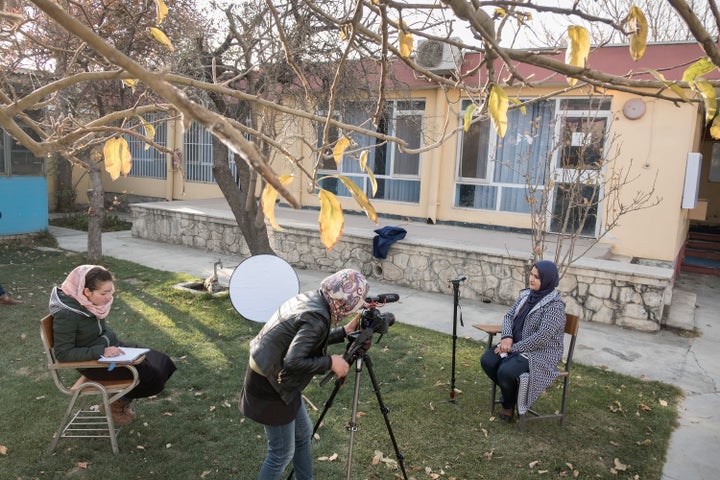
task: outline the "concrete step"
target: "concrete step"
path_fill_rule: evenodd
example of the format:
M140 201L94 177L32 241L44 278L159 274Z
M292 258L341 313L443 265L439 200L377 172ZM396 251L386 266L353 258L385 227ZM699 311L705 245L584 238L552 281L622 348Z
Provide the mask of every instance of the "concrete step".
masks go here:
M676 286L673 290L671 303L667 312L665 327L675 328L692 331L695 327L695 314L697 298L696 292L684 289Z

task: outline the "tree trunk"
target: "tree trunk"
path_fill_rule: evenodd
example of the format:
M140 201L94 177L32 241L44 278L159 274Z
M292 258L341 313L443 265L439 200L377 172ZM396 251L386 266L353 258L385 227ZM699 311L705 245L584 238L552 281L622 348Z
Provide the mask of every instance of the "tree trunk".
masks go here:
M89 170L89 175L91 186L87 193L89 202L88 217L87 254L87 259L90 264L99 264L102 258L102 228L106 214L104 207L104 194L101 177L103 172L96 163L89 162L92 166Z
M236 183L229 166L228 151L227 147L215 137L213 137L213 175L229 206L252 255L265 254L275 254L269 243L268 232L260 206L260 202L255 196L255 176L246 163L242 162L237 163L238 173L238 182Z
M56 210L59 212L71 212L75 211L76 196L74 187L72 183L72 163L60 155L56 155L57 202Z

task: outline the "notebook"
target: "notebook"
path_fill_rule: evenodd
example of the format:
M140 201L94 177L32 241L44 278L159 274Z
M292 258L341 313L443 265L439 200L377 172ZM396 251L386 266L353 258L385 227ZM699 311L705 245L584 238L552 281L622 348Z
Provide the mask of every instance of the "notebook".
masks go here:
M106 363L131 363L138 359L141 356L150 351L150 349L146 348L118 347L125 353L121 355L110 357L103 356L98 359L99 362Z

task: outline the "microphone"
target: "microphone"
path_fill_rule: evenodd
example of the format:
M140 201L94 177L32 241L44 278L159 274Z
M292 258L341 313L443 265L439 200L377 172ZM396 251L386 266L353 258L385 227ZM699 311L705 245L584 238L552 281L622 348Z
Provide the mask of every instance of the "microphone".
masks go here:
M462 275L450 280L450 282L455 283L459 283L466 280L467 278L466 276Z
M386 294L381 294L374 296L364 298L366 303L388 303L397 302L399 299L399 295L392 293L384 293Z

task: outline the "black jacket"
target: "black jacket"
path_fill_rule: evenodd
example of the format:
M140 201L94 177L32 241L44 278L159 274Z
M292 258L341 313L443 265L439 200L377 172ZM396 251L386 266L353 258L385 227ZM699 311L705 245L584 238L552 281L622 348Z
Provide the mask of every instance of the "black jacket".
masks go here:
M332 361L325 351L328 344L342 342L345 337L344 327L331 328L331 316L328 303L320 292L316 290L299 294L284 303L250 343L250 355L252 359L286 404L299 392L303 390L315 375L325 373L331 369Z

